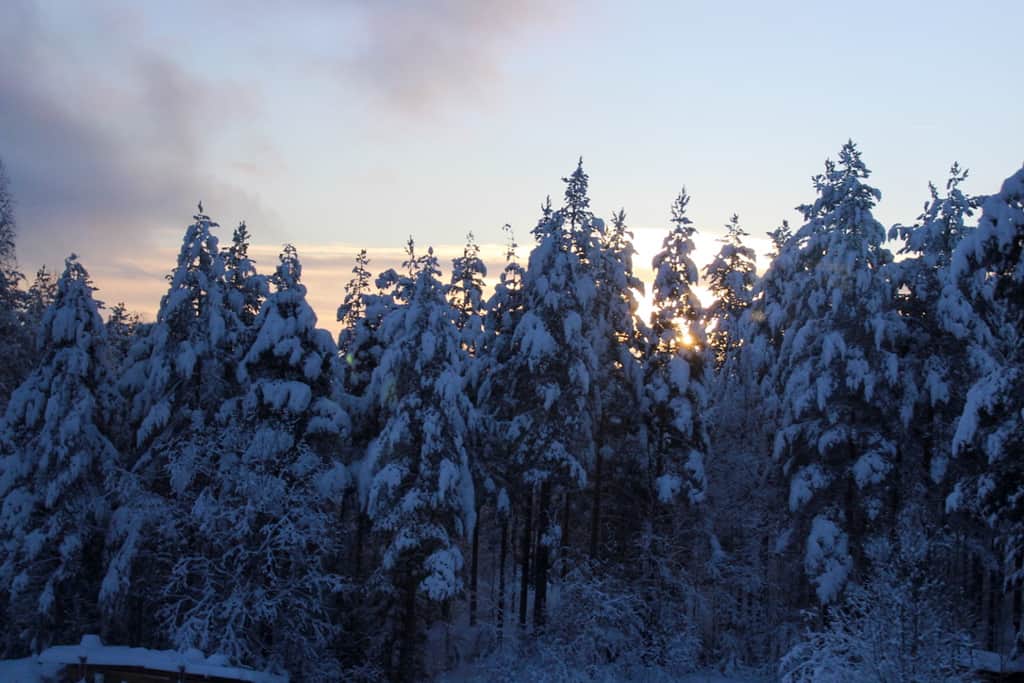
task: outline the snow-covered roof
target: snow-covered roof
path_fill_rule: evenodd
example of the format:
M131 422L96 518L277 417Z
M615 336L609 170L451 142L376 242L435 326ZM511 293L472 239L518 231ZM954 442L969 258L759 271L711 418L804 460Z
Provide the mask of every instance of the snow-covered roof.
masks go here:
M207 655L198 650L193 649L182 652L170 650L154 650L143 648L104 645L97 635L85 635L78 645L53 646L40 653L37 659L42 664L78 664L84 656L87 664L102 666L131 666L161 671L178 672L184 666L184 673L233 679L250 683L287 683L287 676L265 673L242 667L231 666L226 655Z

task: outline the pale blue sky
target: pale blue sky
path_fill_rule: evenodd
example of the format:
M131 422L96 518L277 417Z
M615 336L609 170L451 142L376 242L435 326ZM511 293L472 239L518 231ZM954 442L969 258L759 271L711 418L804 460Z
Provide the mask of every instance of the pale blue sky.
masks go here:
M76 250L93 272L105 298L149 309L197 198L227 227L244 217L268 255L285 239L329 255L315 283L322 319L347 277L348 246L399 247L411 232L420 244L457 244L472 229L483 243L501 241L500 225L511 221L524 245L544 194L560 195L560 181L582 153L591 181L593 208L602 215L624 205L634 227L664 226L672 199L683 183L693 195L691 212L699 228L716 235L734 210L755 236L796 215L793 207L814 198L809 180L849 137L858 142L884 198L876 215L886 224L915 219L931 179L941 182L954 159L971 169L970 191L991 192L1024 161L1019 55L1024 6L1020 1L803 3L705 2L571 3L382 0L378 2L88 2L6 2L0 40L17 59L0 61L0 151L19 201L19 256L27 272Z

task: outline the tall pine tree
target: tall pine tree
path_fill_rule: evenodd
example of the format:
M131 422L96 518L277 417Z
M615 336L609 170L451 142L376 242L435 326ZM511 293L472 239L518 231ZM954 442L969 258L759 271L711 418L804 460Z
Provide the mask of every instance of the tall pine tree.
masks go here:
M42 362L12 395L0 432L3 456L0 468L0 592L10 602L5 637L8 652L37 651L51 643L75 642L83 633L99 632L100 620L96 600L103 569L103 540L110 513L110 498L106 483L117 464L118 455L110 439L102 399L104 385L109 382L105 330L86 269L71 255L58 282L53 302L43 313L40 332Z
M1007 586L1017 590L1017 600L1024 585L1024 472L1020 455L1024 450L1024 396L1020 389L1024 381L1024 168L1005 180L999 192L984 200L977 229L961 240L953 256L950 287L960 291L948 293L946 303L947 327L969 341L969 359L974 375L953 439L953 450L958 460L972 460L947 502L948 509L975 508L994 530L1003 553ZM1017 650L1024 649L1024 631L1017 606Z
M464 391L465 353L440 281L438 263L431 250L408 269L413 278L407 300L388 314L380 326L386 349L373 375L373 394L385 416L383 427L369 449L361 475L362 502L383 552L374 580L379 589L390 597L398 626L398 680L415 681L422 673L420 644L422 623L462 592L464 560L460 542L470 534L475 523L475 498L466 438L474 426L474 411Z
M195 647L227 654L235 661L287 672L304 680L336 680L339 673L328 652L337 628L330 607L341 582L333 570L345 542L337 522L350 476L338 457L350 429L348 417L332 397L332 368L337 351L329 332L316 328L316 317L306 300L299 258L291 245L286 245L272 281L276 289L267 299L253 325L253 339L237 372L241 392L223 402L218 415L218 437L199 459L171 465L194 468L175 479L184 485L176 494L185 504L184 534L193 541L180 552L164 592L166 598L161 615L173 643L180 648Z
M698 270L692 258L696 230L686 212L690 199L684 187L673 203L671 220L673 224L652 264L655 270L653 308L645 373L647 428L651 453L650 470L651 498L667 504L681 494L692 503L703 500L705 485L704 460L707 450L707 438L702 418L706 395L703 371L702 349L705 339L701 325L702 307L694 289L698 281Z
M798 275L783 283L778 307L788 315L776 365L775 387L783 399L773 454L789 481L789 507L797 537L804 537L803 565L821 603L832 602L843 588L853 567L861 561L864 540L894 517L892 493L899 464L898 445L893 437L899 422L888 407L899 401L900 367L895 345L902 334L902 323L896 311L885 267L893 258L883 246L885 231L871 213L881 193L864 182L870 174L852 140L842 147L838 162L826 161L825 173L813 179L818 196L814 203L800 207L806 221L792 239Z
M705 267L704 275L708 288L715 299L706 312L706 321L710 329L709 346L714 358L716 368L722 368L742 341L741 321L744 312L751 306L756 279L756 256L753 250L742 242L748 234L740 227L738 215L734 214L726 225L726 236L720 240L723 245L712 261Z

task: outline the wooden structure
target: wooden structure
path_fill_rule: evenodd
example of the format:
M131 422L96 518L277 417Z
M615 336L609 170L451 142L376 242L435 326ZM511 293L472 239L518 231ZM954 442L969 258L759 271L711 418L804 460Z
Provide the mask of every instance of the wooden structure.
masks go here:
M91 683L288 683L288 677L230 665L224 656L207 656L196 650L184 652L151 650L147 649L104 645L98 636L86 635L79 645L50 647L38 655L40 664L58 665L58 682L63 683L77 683L82 680Z

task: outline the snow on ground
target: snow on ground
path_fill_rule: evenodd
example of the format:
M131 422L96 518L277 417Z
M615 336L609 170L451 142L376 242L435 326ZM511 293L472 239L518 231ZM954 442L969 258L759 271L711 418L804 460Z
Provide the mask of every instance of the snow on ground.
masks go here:
M4 683L44 683L49 680L54 680L59 666L51 664L44 665L39 663L37 658L31 657L17 660L0 660L0 680Z

